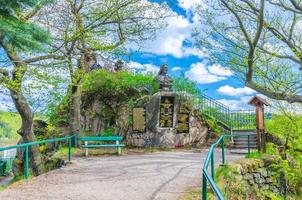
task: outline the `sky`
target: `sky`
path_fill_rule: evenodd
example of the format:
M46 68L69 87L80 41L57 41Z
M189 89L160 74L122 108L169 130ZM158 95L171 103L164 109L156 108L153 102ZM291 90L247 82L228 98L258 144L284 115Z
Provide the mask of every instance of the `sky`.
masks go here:
M230 107L233 110L238 110L250 108L247 104L248 100L252 98L256 93L254 90L248 88L234 76L233 72L225 66L222 66L218 63L214 63L208 58L206 49L198 49L194 43L193 33L195 29L199 29L202 27L199 21L199 17L195 11L197 6L202 0L169 0L169 6L174 13L175 17L170 17L166 19L167 26L158 32L155 39L144 42L139 50L133 48L127 64L143 72L148 72L157 73L161 64L169 64L169 76L179 76L183 75L197 83L199 88L206 94L211 97ZM8 95L2 92L3 88L0 88L0 110L12 110L13 105L12 101Z
M156 73L162 63L169 64L169 76L178 76L183 75L197 83L199 88L206 94L235 110L250 108L247 104L248 100L257 93L255 91L247 87L235 77L233 72L225 66L222 66L218 63L212 63L207 54L206 49L199 49L194 46L194 40L193 36L194 30L202 27L199 21L199 17L195 12L197 5L202 1L198 0L176 0L174 1L170 1L169 5L176 16L167 19L167 27L159 31L155 40L147 41L138 52L133 52L130 58L130 64L146 72L146 71Z

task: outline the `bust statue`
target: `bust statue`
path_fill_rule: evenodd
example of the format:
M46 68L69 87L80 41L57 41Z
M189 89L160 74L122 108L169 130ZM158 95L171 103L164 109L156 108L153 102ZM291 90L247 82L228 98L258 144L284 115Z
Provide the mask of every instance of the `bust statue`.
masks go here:
M159 90L162 91L171 91L172 89L172 85L173 81L167 74L168 70L168 66L165 64L161 65L161 66L157 76L156 75L156 79L159 83Z
M115 71L119 71L123 69L124 67L124 62L121 60L117 60L114 65L114 69Z

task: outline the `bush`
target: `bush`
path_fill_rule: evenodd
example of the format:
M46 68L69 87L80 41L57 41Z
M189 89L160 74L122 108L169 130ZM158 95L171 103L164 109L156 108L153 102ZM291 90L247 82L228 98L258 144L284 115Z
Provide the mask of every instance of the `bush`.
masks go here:
M125 71L119 71L114 73L104 70L96 70L86 75L81 85L82 93L93 93L97 95L101 95L103 97L118 97L124 99L129 100L133 98L141 93L149 93L153 94L158 89L158 85L153 76L140 74L135 74Z
M287 191L290 194L302 196L302 133L302 116L286 113L283 115L274 115L272 119L266 122L266 125L268 132L276 136L281 140L281 144L268 144L268 149L267 153L271 155L278 155L280 160L280 164L276 165L275 168L276 176L282 174L284 175L285 183Z

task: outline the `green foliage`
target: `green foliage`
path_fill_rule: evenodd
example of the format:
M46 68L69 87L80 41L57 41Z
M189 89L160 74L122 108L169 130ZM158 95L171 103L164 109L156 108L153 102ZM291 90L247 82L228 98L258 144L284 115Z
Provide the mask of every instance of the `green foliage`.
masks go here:
M222 129L219 127L217 119L214 118L207 115L203 115L204 118L206 123L214 133L220 134L222 133Z
M11 129L8 125L8 124L2 121L0 121L0 138L6 137L4 138L9 138L11 133Z
M268 144L268 153L272 155L276 155L280 161L280 163L274 166L275 175L280 177L280 174L283 174L286 180L289 187L289 194L298 195L302 195L302 146L302 116L297 115L289 113L285 113L282 115L274 115L272 119L266 122L266 126L269 133L276 135L281 140L282 144Z
M194 97L199 97L203 94L202 93L195 82L183 76L179 77L174 77L173 80L173 90L177 92L184 92L193 96Z
M19 137L17 133L17 132L20 128L21 124L21 120L20 116L16 113L12 112L0 112L0 137L5 137L9 139L16 139ZM2 127L1 125L2 123Z
M263 155L258 151L251 151L249 157L250 158L259 158ZM246 155L246 159L248 156L249 155Z
M235 168L231 168L231 167L227 165L225 166L221 166L216 170L215 179L219 180L218 185L218 186L222 191L226 199L230 199L230 200L234 199L239 200L243 200L248 199L249 195L247 191L248 191L249 187L247 183L242 181L243 180L239 181L241 175Z
M288 113L287 115L273 115L273 116L272 120L268 120L266 123L267 132L272 133L280 138L283 142L287 141L289 145L293 148L297 149L301 148L302 150L302 116L296 115L292 115Z
M54 105L51 105L49 112L48 116L50 124L57 126L57 127L66 126L69 124L69 109L71 98L70 100L71 96L69 92L63 99L59 105L58 106ZM52 127L53 130L55 130L55 127Z
M94 116L96 111L91 109L91 105L95 102L99 102L100 106L100 111L104 117L105 128L121 128L120 126L126 127L132 123L131 117L128 117L127 122L118 125L117 122L121 113L127 115L135 104L136 101L141 97L145 95L151 95L155 93L158 88L158 84L155 80L153 76L149 75L137 74L126 71L110 72L110 71L99 69L101 70L95 70L85 75L81 83L80 87L82 99L82 111L89 115Z
M114 134L114 129L110 128L109 128L105 130L101 133L101 136L113 136Z
M20 0L0 0L0 35L4 38L3 43L9 44L23 51L39 51L43 50L42 45L45 43L49 42L48 32L43 29L35 24L29 22L25 20L22 11L25 10L35 9L34 6L40 6L41 2L45 2L47 1L29 0L22 1Z
M97 95L100 94L104 99L107 96L130 100L129 94L134 94L139 96L145 92L152 94L157 90L158 86L153 76L140 74L133 74L129 72L125 71L121 71L114 73L104 70L98 70L90 73L85 76L83 82L81 86L82 92L87 93L93 93Z

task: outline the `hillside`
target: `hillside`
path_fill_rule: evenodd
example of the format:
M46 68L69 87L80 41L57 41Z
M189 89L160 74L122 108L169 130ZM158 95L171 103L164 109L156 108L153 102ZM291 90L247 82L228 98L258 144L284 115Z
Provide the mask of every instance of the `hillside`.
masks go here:
M21 124L21 120L20 116L16 113L12 112L0 112L0 138L1 138L5 137L11 139L16 139L19 137L17 133L17 130L20 129Z

